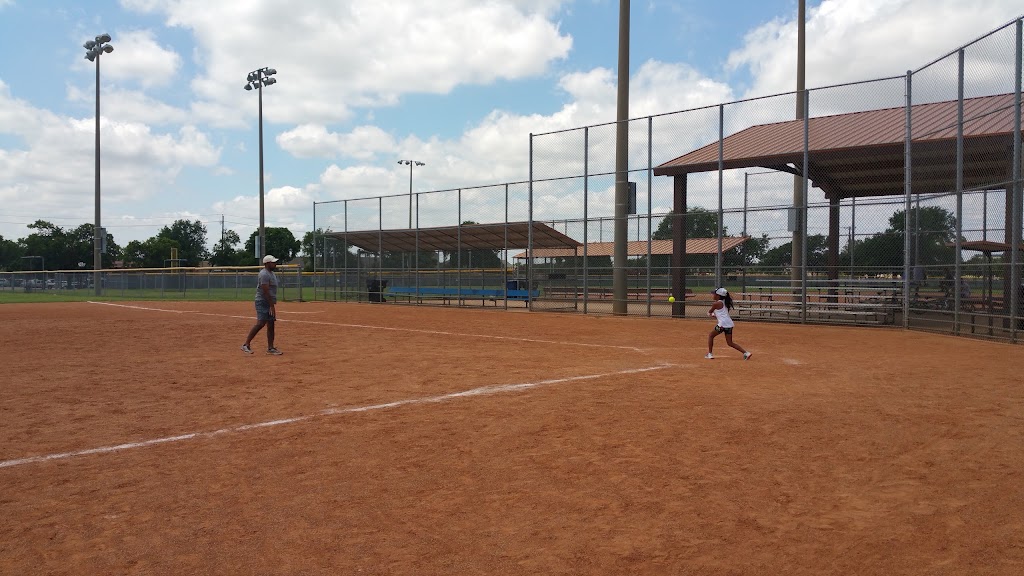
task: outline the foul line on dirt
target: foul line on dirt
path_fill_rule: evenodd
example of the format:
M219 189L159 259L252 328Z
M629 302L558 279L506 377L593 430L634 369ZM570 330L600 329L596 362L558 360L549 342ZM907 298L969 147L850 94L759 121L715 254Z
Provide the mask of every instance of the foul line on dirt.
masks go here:
M521 391L549 385L650 372L680 366L671 364L660 365L595 374L553 379L527 383L485 386L448 394L400 400L385 403L347 408L329 408L310 415L287 418L237 426L208 432L196 432L167 437L75 451L0 461L0 468L7 468L27 464L67 459L97 454L104 454L158 445L210 437L307 421L315 418L388 409L411 405L443 403L452 400L463 398Z
M307 320L277 319L278 322L333 326L353 328L404 332L474 338L502 340L533 343L627 350L640 353L647 353L648 350L636 347L613 345L559 341L481 334L463 333L418 329L328 322ZM139 310L182 314L186 313L204 316L219 317L252 320L252 316L244 316L193 311L183 311L96 301L87 301L87 303Z

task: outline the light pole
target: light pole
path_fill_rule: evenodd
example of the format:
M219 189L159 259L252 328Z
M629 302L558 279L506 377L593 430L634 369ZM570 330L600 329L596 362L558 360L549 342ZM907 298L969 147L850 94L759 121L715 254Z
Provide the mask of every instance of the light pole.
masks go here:
M247 84L243 87L249 91L256 89L259 95L259 122L259 183L260 187L259 196L259 224L257 260L261 262L263 257L266 253L264 194L264 175L263 142L262 101L262 88L276 83L276 79L271 77L277 73L276 69L264 67L249 73L247 77Z
M102 259L101 255L102 237L101 221L100 184L100 56L104 53L112 53L113 47L108 43L112 40L109 34L104 33L91 40L86 41L83 45L87 52L85 58L91 62L95 61L96 67L95 93L95 200L94 249L94 269L93 278L95 294L98 296L102 294L101 279Z
M413 166L425 166L424 162L413 160L399 160L398 164L402 165L403 164L409 166L409 228L411 229L413 226L412 222L413 218L413 173Z

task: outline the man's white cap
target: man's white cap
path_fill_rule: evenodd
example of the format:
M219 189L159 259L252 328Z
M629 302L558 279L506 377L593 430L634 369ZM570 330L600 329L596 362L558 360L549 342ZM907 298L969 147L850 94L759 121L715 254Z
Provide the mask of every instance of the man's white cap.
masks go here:
M278 262L278 259L271 255L266 255L263 259L263 263L274 263Z
M724 297L728 295L728 291L723 287L724 288L719 288L714 291L714 292L720 296Z

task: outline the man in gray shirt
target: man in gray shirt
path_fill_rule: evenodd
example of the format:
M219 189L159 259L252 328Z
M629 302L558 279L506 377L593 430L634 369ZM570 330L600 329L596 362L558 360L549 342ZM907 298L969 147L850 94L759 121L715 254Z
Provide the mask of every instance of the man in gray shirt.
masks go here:
M253 354L250 344L259 331L266 325L268 345L267 353L273 355L282 355L281 351L274 346L278 279L274 273L278 260L273 255L268 255L263 258L264 269L258 273L258 283L255 298L255 305L257 321L248 334L246 341L241 347L242 351L248 354Z

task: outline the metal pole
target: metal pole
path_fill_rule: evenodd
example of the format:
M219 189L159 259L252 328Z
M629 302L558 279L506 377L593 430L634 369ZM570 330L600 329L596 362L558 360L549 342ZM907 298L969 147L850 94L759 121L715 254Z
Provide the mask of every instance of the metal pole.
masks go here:
M409 160L409 228L412 228L413 208L413 161Z
M502 262L502 280L506 296L504 303L504 307L507 311L508 305L508 271L509 257L508 234L509 212L509 184L505 184L505 214L503 231L504 251Z
M416 219L415 223L416 227L415 236L415 242L413 256L413 264L415 293L417 297L417 302L419 302L420 290L419 263L419 254L420 250L419 245L419 233L420 229L419 222L419 197L418 193L415 197L415 205Z
M1022 42L1022 27L1024 20L1018 19L1016 23L1015 84L1013 156L1013 194L1011 222L1011 280L1010 284L1011 340L1017 342L1020 327L1018 318L1024 316L1022 297L1022 277L1020 252L1024 222L1024 187L1022 183L1021 165L1022 159L1021 141L1022 85L1022 60L1024 60L1024 48Z
M457 284L458 304L462 306L462 294L461 290L462 286L462 267L461 252L462 248L461 243L461 228L462 224L461 209L461 189L459 189L457 193L457 243L456 247L457 257Z
M588 314L589 294L589 275L588 252L589 194L589 127L584 127L584 160L583 164L584 172L584 204L583 257L583 310L584 314Z
M724 105L719 104L719 128L718 151L718 199L717 222L717 250L715 266L716 286L720 287L723 286L723 277L722 273L723 259L723 228L724 224L723 203L724 140Z
M382 197L378 197L379 220L378 233L378 257L377 276L376 281L381 282L382 280L383 264L383 245L382 240L383 220ZM378 286L378 297L382 296L383 288L379 283Z
M102 296L101 277L102 262L101 249L102 242L101 235L101 207L100 198L101 194L100 171L100 63L101 57L100 52L96 56L95 103L95 214L94 237L94 271L93 278L95 296Z
M743 229L742 234L745 239L747 235L748 215L748 187L749 173L744 172L744 179L743 212ZM741 291L745 293L746 291L746 275L749 256L744 248L742 275L742 284Z
M956 165L956 226L954 243L955 247L954 300L954 334L960 335L960 324L961 292L960 288L962 269L962 260L961 245L963 210L963 167L964 153L963 130L964 98L964 73L965 51L961 48L958 52L958 91L957 114Z
M653 132L653 117L648 116L648 148L647 177L648 181L647 190L648 191L647 198L648 202L647 209L647 259L646 263L647 287L647 315L649 318L652 314L652 207L653 163L653 150L652 146Z
M851 215L850 238L850 260L851 280L851 284L853 283L854 273L854 244L856 233L856 197L851 197Z
M347 235L344 244L343 266L344 266L342 277L342 296L343 300L347 301L347 281L348 259L349 252L348 248ZM343 224L344 230L347 234L348 214L347 206L348 200L345 200L343 204L344 208L344 220Z
M909 328L910 302L910 263L911 259L910 250L911 246L910 227L910 219L912 184L912 72L908 70L906 74L906 100L905 123L905 156L904 160L905 168L904 176L905 180L904 256L904 278L902 312L902 322L904 328ZM914 261L915 266L920 266L920 262ZM852 250L851 252L851 269L852 267Z
M805 103L803 97L805 90L805 38L806 4L805 0L799 0L798 7L797 64L796 113L796 120L805 119ZM804 232L805 227L803 223L798 221L794 227L791 247L792 251L791 274L792 284L796 285L801 278L804 263L801 259L805 253L804 246L806 239ZM802 207L805 201L805 184L795 175L793 189L793 206L798 215L798 220L802 215ZM806 163L804 169L804 179L806 179ZM806 300L806 294L802 299Z
M532 292L533 288L532 275L533 270L532 261L534 256L533 239L534 196L533 191L533 142L534 136L530 132L529 139L529 174L528 197L528 243L526 255L526 267L527 295L528 309L533 310L533 303Z
M316 214L317 201L313 201L312 252L311 256L313 263L312 269L313 279L313 301L317 301L317 270L316 263L317 241ZM222 234L222 244L223 242L223 232Z
M259 154L259 182L260 186L259 203L259 246L257 255L258 263L262 263L262 258L266 255L267 251L266 245L265 226L264 191L264 164L263 141L262 98L263 76L263 69L257 70L258 96Z
M808 207L808 192L809 180L808 176L809 156L809 92L803 90L803 119L804 135L803 158L803 177L801 194L802 200L800 211L800 233L804 241L801 244L801 321L806 324L807 316L808 293L807 289L808 279L807 251ZM801 0L801 7L805 3Z
M618 89L617 96L615 180L615 214L613 288L613 313L620 315L627 314L627 272L628 258L627 239L628 165L629 70L629 50L630 4L629 0L620 0L618 70L617 81Z

